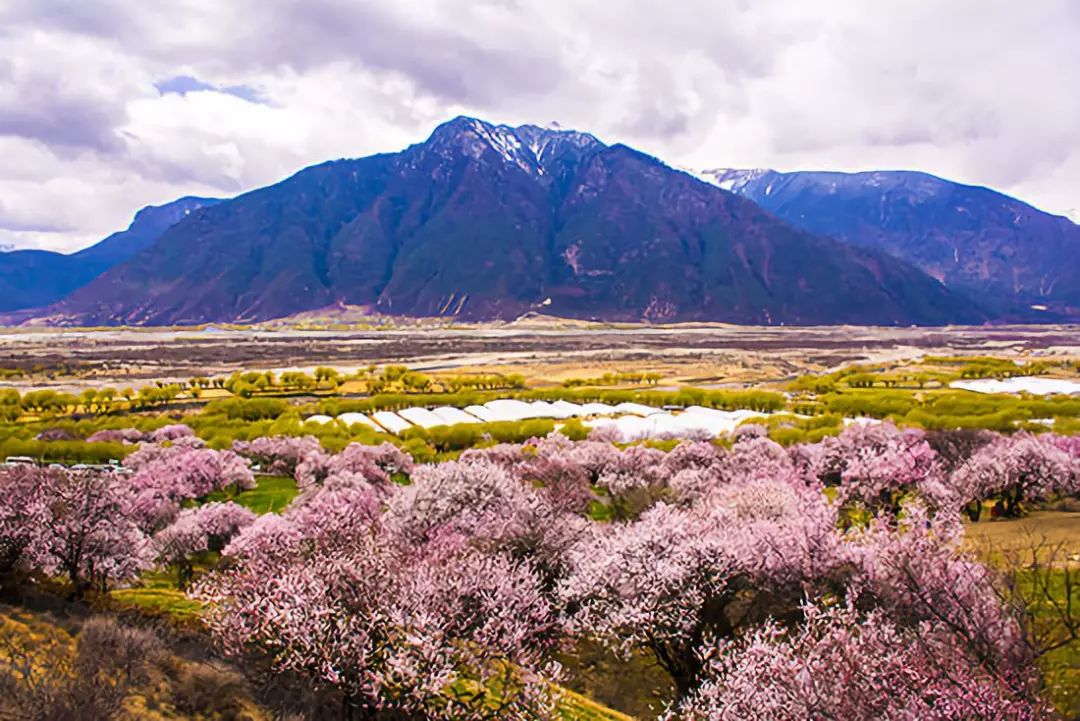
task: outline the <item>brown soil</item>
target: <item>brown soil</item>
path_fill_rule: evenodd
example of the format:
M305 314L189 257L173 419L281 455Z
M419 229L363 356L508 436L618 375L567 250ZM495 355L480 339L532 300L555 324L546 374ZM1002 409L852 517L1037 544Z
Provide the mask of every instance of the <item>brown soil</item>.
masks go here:
M403 363L424 371L476 370L521 373L533 379L556 383L571 377L589 377L609 371L649 370L664 373L664 384L684 383L708 386L740 385L780 380L806 372L827 370L851 363L883 363L914 359L927 354L990 354L1020 358L1080 355L1080 334L1075 327L1019 326L912 329L845 327L779 328L703 325L635 327L545 325L532 318L527 323L486 326L343 331L258 328L57 330L11 329L0 333L0 368L78 367L78 373L49 380L41 375L6 382L18 388L45 387L72 390L88 386L137 386L156 381L185 380L196 375L220 375L243 369L310 369L322 364L348 371L371 364Z

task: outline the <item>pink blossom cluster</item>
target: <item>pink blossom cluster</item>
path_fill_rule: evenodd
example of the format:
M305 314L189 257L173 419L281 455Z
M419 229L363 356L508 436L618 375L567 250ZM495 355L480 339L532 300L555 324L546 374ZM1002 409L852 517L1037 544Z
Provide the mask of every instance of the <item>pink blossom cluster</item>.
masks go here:
M809 477L838 488L838 501L842 504L858 504L868 509L876 515L885 512L897 513L904 494L915 492L934 504L949 505L955 503L935 454L922 432L916 429L900 429L889 422L872 424L853 424L834 437L827 437L812 447L800 449L800 458Z
M413 458L389 441L379 445L374 446L357 443L349 443L340 453L332 454L319 450L308 454L296 467L295 478L302 489L324 483L328 478L334 477L359 479L378 485L390 484L391 477L397 474L407 474L413 469Z
M77 474L39 469L0 471L0 562L78 578L84 586L130 578L156 557L190 581L193 561L220 549L224 562L197 581L193 594L208 604L208 626L230 653L264 653L277 667L339 690L360 717L455 719L552 718L556 652L563 642L588 639L621 654L647 654L669 674L677 691L668 719L965 718L1046 719L1037 696L1031 642L1011 608L1000 602L992 572L963 553L958 509L972 498L996 497L1019 504L1077 490L1075 446L1053 435L996 436L961 462L943 464L924 434L886 425L852 429L820 443L785 449L755 430L738 434L729 447L698 441L682 442L669 452L596 440L573 442L561 435L467 451L456 461L418 466L397 447L352 445L330 454L313 439L257 439L234 449L267 464L293 468L303 491L283 512L256 517L231 502L179 507L251 476L243 457L184 444L184 437L139 448L125 463L135 474ZM853 507L872 513L849 530L842 521Z
M571 622L576 631L622 651L653 649L681 691L689 693L700 675L698 647L704 637L733 634L741 624L792 607L814 583L823 584L843 562L835 512L822 495L794 479L751 477L720 486L692 506L680 508L661 503L631 522L591 527L592 533L571 548L568 561L571 571L557 589L563 606L576 609ZM755 597L769 604L756 609Z
M554 583L564 571L567 551L586 531L588 524L586 520L544 490L535 486L528 471L516 476L511 469L477 458L467 461L451 462L419 467L414 471L411 484L398 490L387 503L386 522L403 536L423 542L447 533L481 539L486 546L510 552L514 557L529 559L547 583Z
M459 457L460 462L468 462L479 460L483 460L512 468L535 456L534 444L524 444L501 443L490 446L470 448L463 451Z
M358 485L326 485L281 515L264 516L244 531L224 550L231 560L228 569L206 576L196 588L196 596L210 603L208 623L226 649L238 653L259 649L270 652L278 669L303 673L319 684L339 688L361 716L379 711L404 717L442 719L517 718L552 718L554 711L548 657L560 635L560 620L530 563L499 549L479 546L449 523L421 532L392 511L383 512L373 488ZM489 698L484 689L504 688L501 698Z
M622 449L606 441L592 440L573 442L558 433L553 433L545 438L533 440L526 445L527 459L512 469L519 478L541 481L560 505L581 510L586 508L596 488L602 492L617 516L634 515L667 493L666 473L662 466L665 454L657 449L637 445Z
M251 525L256 519L255 514L248 509L231 502L213 502L200 506L181 510L173 523L152 536L152 545L158 562L177 567L181 588L185 587L192 577L192 559L199 554L209 552L220 552L239 531Z
M5 573L17 571L67 576L74 596L80 596L91 588L104 589L114 583L129 581L151 566L153 556L148 539L128 513L132 492L126 478L113 471L74 471L57 468L17 467L0 469L0 550L4 553Z
M163 426L153 431L147 432L141 431L135 428L113 429L107 429L96 432L87 438L87 442L105 442L138 443L146 442L161 443L186 438L195 438L195 432L185 424L178 423Z
M43 471L33 466L17 465L0 470L0 584L7 582L13 573L25 568L31 546L37 539L43 523L48 514L47 489L52 486L43 482Z
M129 506L129 511L148 532L159 529L173 520L182 502L204 497L215 491L227 489L240 490L254 488L254 477L245 459L231 451L219 451L181 443L167 446L156 444L145 444L125 459L124 465L133 471L129 485L134 495Z
M191 508L181 510L176 520L169 526L153 536L155 546L158 550L186 546L183 555L190 555L202 551L221 551L227 542L241 530L252 524L257 516L250 510L231 501L213 502Z
M940 458L925 433L916 429L900 429L890 423L851 426L836 437L828 437L818 443L785 448L757 432L741 433L729 449L707 442L682 442L668 453L641 446L620 447L596 439L575 443L558 434L519 445L504 444L462 453L461 462L487 461L505 468L515 477L537 483L565 508L580 513L597 502L607 506L615 518L629 521L660 501L682 505L694 503L722 485L754 477L769 479L799 477L810 487L834 486L833 496L840 509L862 509L873 516L897 517L906 501L921 498L935 512L950 514L965 507L972 513L977 501L999 497L1007 513L1019 513L1022 503L1015 499L1018 486L1030 486L1020 494L1034 500L1076 492L1077 476L1073 440L1050 434L1035 437L1022 433L1011 436L983 433L979 443L958 443L956 451L966 449L973 457ZM1029 471L1005 473L1022 457ZM1034 477L1047 479L1045 483L1032 485ZM934 442L949 441L940 432Z
M753 477L764 478L787 478L794 472L795 466L788 451L777 443L766 437L744 435L735 442L729 452L720 457L715 465L723 479L729 482Z
M127 428L123 429L107 429L95 432L87 438L88 442L137 443L149 440L148 435L144 432L134 428Z
M174 441L183 438L195 437L195 433L190 427L185 424L169 424L152 431L149 435L149 441L156 443L161 443L169 441Z
M211 503L180 511L179 498L166 495L175 484L174 480L157 487L145 483L158 462L175 457L175 451L158 458L130 477L114 470L74 470L56 467L16 466L0 469L0 582L6 583L19 574L66 575L76 597L93 588L103 590L112 584L131 581L154 564L155 557L169 564L204 550L219 550L237 531L254 521L254 513L233 503ZM183 449L184 454L206 455L199 449Z
M1050 440L1055 446L1066 453L1074 459L1080 459L1080 434L1076 435L1053 435Z
M659 504L634 521L598 527L570 549L569 571L557 588L561 606L570 610L570 630L622 652L650 653L671 676L682 700L672 718L769 718L803 718L801 702L828 701L844 674L871 675L879 658L858 656L859 648L835 650L837 660L850 656L853 667L822 669L822 699L789 698L780 693L775 703L750 714L741 700L754 670L754 654L766 658L775 652L794 664L787 643L819 633L807 598L829 599L826 604L847 603L870 615L854 628L887 619L899 633L933 647L933 664L922 669L930 698L968 710L970 688L949 693L952 664L971 678L978 698L991 709L1014 709L1038 718L1032 655L1016 618L999 600L989 571L960 552L956 514L928 515L924 504L906 505L900 526L888 519L877 520L866 529L844 533L837 529L837 507L795 475L785 479L748 478L724 484L687 508ZM901 714L902 700L885 700L891 713ZM818 682L791 686L799 695ZM966 718L965 711L941 718ZM787 685L789 677L780 675L776 682ZM922 685L916 682L908 690L915 694Z
M792 631L773 621L763 624L738 639L719 640L703 649L703 682L663 717L665 721L803 721L807 719L848 719L852 721L906 721L913 719L932 721L967 721L971 719L999 719L1003 721L1031 721L1055 718L1051 710L985 668L965 645L922 633L923 626L904 626L879 609L860 614L855 597L843 605L804 604L799 613L805 620Z
M313 436L267 436L248 441L234 440L233 451L250 459L261 466L265 472L277 475L295 476L298 466L310 456L323 453L323 449L318 439Z
M1072 453L1076 442L1049 434L1039 435L1020 432L1010 436L999 436L978 450L955 470L950 479L952 487L964 503L972 503L972 515L977 521L980 501L993 497L1001 498L1004 516L1017 516L1022 512L1024 504L1045 499L1057 494L1074 494L1080 492L1080 456Z

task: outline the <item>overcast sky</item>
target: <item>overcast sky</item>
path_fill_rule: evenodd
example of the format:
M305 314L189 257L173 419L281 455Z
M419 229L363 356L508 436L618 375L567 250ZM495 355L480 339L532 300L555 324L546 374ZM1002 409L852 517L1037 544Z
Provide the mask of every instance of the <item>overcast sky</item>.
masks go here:
M137 208L191 194L228 196L278 180L311 163L397 149L426 137L437 123L461 113L512 124L557 122L653 153L674 165L693 167L771 167L781 170L911 168L1003 190L1056 213L1080 209L1080 2L1072 0L536 0L0 0L0 245L72 250L126 226Z

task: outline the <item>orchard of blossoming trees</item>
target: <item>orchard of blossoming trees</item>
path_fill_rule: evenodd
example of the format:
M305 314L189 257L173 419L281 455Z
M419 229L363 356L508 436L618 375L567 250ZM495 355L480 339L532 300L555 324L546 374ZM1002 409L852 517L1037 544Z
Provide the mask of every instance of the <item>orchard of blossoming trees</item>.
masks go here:
M168 567L205 607L204 621L223 650L239 657L269 659L275 669L338 692L346 719L554 719L561 672L556 659L587 639L622 657L645 656L665 670L676 692L662 713L665 719L1053 719L1041 696L1036 660L1043 651L1018 608L1004 600L999 576L962 552L963 513L978 520L985 500L1011 516L1040 502L1080 492L1080 448L1074 439L1022 434L951 437L882 425L856 426L816 444L782 448L751 426L722 443L684 442L670 450L550 437L465 451L456 461L419 465L394 445L348 447L333 455L311 438L265 437L215 452L179 430L144 444L126 460L127 473L18 468L0 470L0 571L6 584L48 576L66 576L73 595L135 581L147 568ZM277 473L293 473L302 492L282 513L258 516L229 501L209 501L253 484L246 457Z

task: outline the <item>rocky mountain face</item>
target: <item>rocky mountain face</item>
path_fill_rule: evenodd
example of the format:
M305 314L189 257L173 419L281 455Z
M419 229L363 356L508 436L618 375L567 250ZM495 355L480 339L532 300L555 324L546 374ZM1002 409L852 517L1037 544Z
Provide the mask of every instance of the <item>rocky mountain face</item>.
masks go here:
M188 324L209 321L258 321L346 302L388 314L456 317L468 320L509 319L531 310L575 318L664 322L698 320L777 324L855 323L888 324L979 322L987 317L977 305L906 262L799 230L749 202L623 145L607 146L589 134L530 126L508 127L462 117L439 126L428 140L398 152L312 166L279 183L203 209L169 228L151 245L38 315L60 324Z
M139 211L127 229L113 234L96 244L74 254L67 254L38 250L14 250L0 254L0 312L44 306L58 301L110 268L149 246L167 229L200 208L215 204L217 199L186 197L160 206L149 206Z
M983 187L964 185L922 173L901 171L849 173L719 169L698 174L713 183L754 201L778 217L812 233L826 235L859 247L883 251L913 264L955 290L967 294L998 317L1027 320L1080 319L1080 227L1067 218L1046 213L1016 199Z

